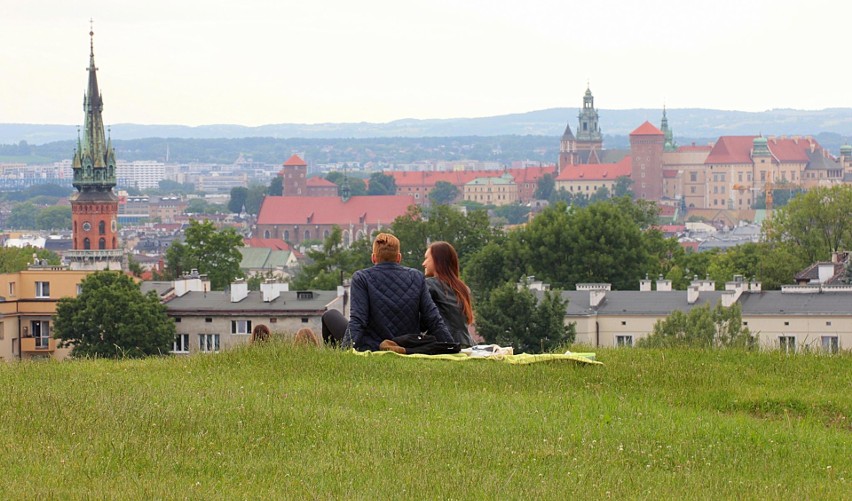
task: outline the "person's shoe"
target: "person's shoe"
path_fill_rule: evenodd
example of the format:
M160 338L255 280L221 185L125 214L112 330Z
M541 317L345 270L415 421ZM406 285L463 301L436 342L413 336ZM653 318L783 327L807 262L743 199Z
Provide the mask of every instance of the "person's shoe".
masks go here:
M396 353L402 354L406 354L406 349L398 344L391 340L383 340L378 347L382 351L392 351Z

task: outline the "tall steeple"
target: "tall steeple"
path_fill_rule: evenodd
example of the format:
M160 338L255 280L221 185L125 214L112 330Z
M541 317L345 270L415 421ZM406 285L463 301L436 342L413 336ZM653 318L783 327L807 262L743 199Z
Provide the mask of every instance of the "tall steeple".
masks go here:
M118 198L113 191L116 181L116 166L114 149L110 140L105 133L102 115L103 101L98 86L93 46L93 31L90 27L90 51L87 88L84 97L84 124L82 135L78 132L77 144L72 162L73 178L72 184L78 190L70 198L72 214L73 249L64 253L65 258L69 260L72 269L122 269L123 253L120 245L117 228Z
M90 53L88 70L88 83L83 103L84 115L84 125L82 138L78 135L78 141L72 164L73 170L73 186L80 191L110 191L116 184L116 173L114 149L105 133L102 115L103 101L98 86L93 46L93 30L90 29Z

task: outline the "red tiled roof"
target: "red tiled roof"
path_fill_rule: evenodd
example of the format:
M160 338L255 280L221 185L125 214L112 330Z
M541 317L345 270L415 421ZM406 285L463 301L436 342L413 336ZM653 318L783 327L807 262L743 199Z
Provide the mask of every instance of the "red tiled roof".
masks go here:
M556 181L604 180L614 180L619 177L624 176L630 176L632 167L631 157L627 156L617 163L603 164L587 164L566 166L556 178Z
M659 214L661 216L672 216L674 215L676 211L676 207L672 206L673 205L658 204Z
M713 145L690 145L688 146L680 146L677 148L677 152L701 152L708 151L708 152L712 149Z
M705 164L721 164L752 163L751 154L753 146L753 141L756 136L720 136L716 142L705 160Z
M306 182L306 187L337 187L336 184L321 177L314 176L307 179Z
M274 250L279 250L287 251L291 250L289 245L281 239L274 239L270 238L268 239L254 237L256 238L244 238L244 243L246 247L259 248L268 248Z
M645 122L632 132L631 131L630 136L639 135L659 135L661 136L665 134L658 128L646 120Z
M756 136L722 136L716 142L705 161L705 164L751 164L753 161L751 156ZM809 159L808 154L813 143L817 149L822 149L814 140L806 138L769 138L766 143L775 162L807 163Z
M663 172L663 177L666 178L676 178L678 173L677 169L664 169Z
M672 234L677 233L684 232L686 228L685 225L662 225L657 228L663 233L666 234Z
M411 197L406 195L395 195L391 196L354 196L344 203L340 197L332 196L308 197L267 196L263 201L256 224L313 224L317 225L332 224L344 225L351 224L389 224L397 217L404 214L412 202Z
M536 167L516 168L508 169L507 171L514 179L516 184L531 183L535 183L545 174L554 174L556 170L555 165L550 165L548 166Z
M283 163L284 166L305 166L307 165L305 161L300 158L299 156L294 154L288 160Z
M553 174L556 169L554 165L539 167L514 168L505 170L482 170L460 171L384 171L385 174L393 177L397 187L433 187L437 182L442 181L458 186L462 186L475 179L485 177L498 177L508 173L514 178L516 184L537 182L540 177L547 173Z

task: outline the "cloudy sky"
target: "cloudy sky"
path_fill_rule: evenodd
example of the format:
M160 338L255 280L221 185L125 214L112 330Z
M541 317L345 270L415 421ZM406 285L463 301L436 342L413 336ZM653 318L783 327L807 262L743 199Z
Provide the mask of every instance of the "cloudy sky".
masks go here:
M432 0L415 2L403 0L145 0L0 0L0 123L81 124L89 46L89 18L94 18L95 52L107 123L174 124L194 125L224 123L255 125L274 123L383 122L405 118L480 117L558 107L579 107L588 81L600 109L693 107L753 111L775 108L816 109L852 106L848 64L852 7L849 2L768 0L667 1L657 0Z

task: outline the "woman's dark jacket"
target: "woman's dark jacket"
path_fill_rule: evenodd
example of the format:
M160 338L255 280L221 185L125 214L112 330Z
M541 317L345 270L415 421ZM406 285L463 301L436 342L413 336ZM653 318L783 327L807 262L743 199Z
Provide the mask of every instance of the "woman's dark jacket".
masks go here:
M434 277L427 277L426 282L431 297L438 309L455 342L461 345L462 349L475 345L469 333L465 315L461 306L453 289L447 284Z

